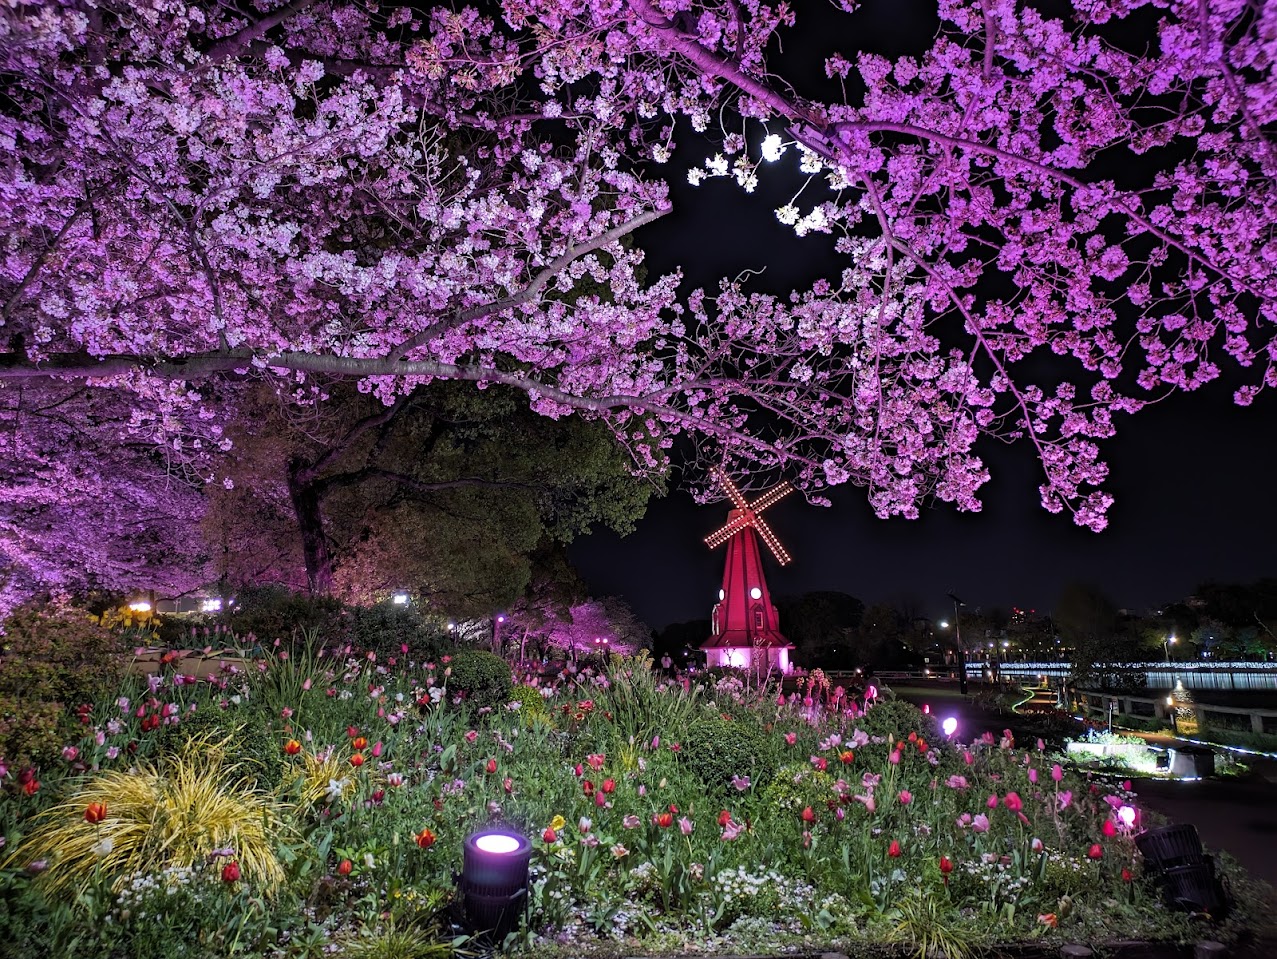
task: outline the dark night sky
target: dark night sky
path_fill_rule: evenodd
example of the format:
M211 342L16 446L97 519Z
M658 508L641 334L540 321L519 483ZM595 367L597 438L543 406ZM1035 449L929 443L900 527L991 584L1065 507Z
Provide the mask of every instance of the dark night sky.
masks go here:
M1041 472L1028 446L986 443L981 450L994 476L982 489L983 512L967 515L939 503L917 520L877 520L859 487L837 488L830 509L810 506L793 494L765 515L795 559L788 569L767 565L768 583L778 596L820 589L841 590L868 602L905 600L939 617L952 590L969 605L1050 609L1066 582L1078 580L1098 584L1120 607L1145 608L1184 597L1204 580L1247 581L1277 574L1277 506L1271 493L1277 474L1274 428L1277 423L1277 397L1265 392L1250 409L1231 404L1231 386L1221 381L1195 394L1179 395L1118 422L1118 436L1101 447L1112 471L1105 488L1116 496L1107 531L1098 534L1076 527L1067 514L1047 514L1037 498ZM826 238L799 239L776 221L773 210L791 197L795 184L791 153L752 196L722 179L691 189L676 170L672 178L675 213L638 234L654 275L681 266L690 286L714 287L718 277L766 267L754 287L778 293L840 269ZM652 503L634 534L624 538L602 531L574 543L570 555L595 595L621 595L650 626L708 617L722 574L723 548L710 552L700 540L726 520L726 505L698 506L682 491ZM865 25L882 35L884 21Z

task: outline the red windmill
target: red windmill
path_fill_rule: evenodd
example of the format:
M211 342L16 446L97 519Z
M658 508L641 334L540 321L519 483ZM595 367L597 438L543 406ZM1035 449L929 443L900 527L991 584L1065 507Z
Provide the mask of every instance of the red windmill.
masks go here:
M794 647L779 630L779 620L763 574L758 541L760 536L781 566L787 565L792 560L760 513L794 490L790 484L783 482L764 493L752 503L747 502L730 478L719 468L713 471L734 506L725 525L704 539L711 549L727 541L727 551L722 586L712 616L712 635L700 649L706 652L708 665L741 668L762 672L774 669L786 674L789 670L789 650Z

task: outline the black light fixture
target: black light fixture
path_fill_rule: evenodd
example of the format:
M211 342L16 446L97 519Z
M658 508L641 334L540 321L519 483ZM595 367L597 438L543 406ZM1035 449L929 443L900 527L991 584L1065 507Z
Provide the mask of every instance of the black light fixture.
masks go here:
M463 897L467 924L476 933L488 935L492 943L499 945L519 924L528 902L529 865L533 845L526 837L507 829L495 828L482 830L469 836L463 843L463 859L460 887Z

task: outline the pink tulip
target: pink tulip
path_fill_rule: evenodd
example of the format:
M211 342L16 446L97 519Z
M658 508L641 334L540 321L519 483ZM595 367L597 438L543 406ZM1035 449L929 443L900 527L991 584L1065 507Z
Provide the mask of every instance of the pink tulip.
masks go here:
M986 807L990 809L996 809L999 804L999 800L997 794L991 794L986 803Z
M797 734L793 732L788 732L784 734L784 739L787 745L792 746L796 743Z
M1036 768L1030 768L1028 771L1028 778L1031 784L1036 784L1038 780L1038 774Z
M984 833L988 831L990 826L988 818L983 814L978 814L973 817L971 827L975 833Z
M683 835L690 835L692 832L694 827L692 821L685 816L678 819L678 824L680 831Z
M912 794L907 790L901 790L899 794L899 800L902 805L909 805L913 800Z
M380 740L373 745L371 752L372 756L376 758L382 757L383 749L383 745Z
M1058 764L1054 764L1051 770L1051 778L1057 783L1061 781L1063 777L1063 772L1062 767Z

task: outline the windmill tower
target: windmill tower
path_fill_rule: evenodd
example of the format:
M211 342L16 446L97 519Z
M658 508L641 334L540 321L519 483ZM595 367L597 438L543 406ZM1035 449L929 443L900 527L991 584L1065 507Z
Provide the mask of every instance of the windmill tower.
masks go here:
M759 673L776 670L786 674L790 670L789 651L793 646L780 631L778 618L763 572L758 541L760 536L780 565L787 565L792 559L760 514L794 489L787 483L780 483L750 504L723 470L715 469L714 474L734 506L725 525L704 539L708 547L714 548L726 541L727 549L722 586L712 614L712 635L700 648L707 654L707 665L740 668Z

